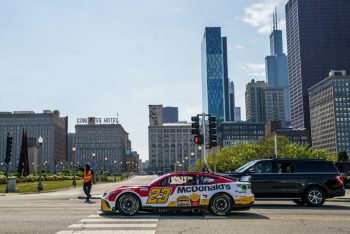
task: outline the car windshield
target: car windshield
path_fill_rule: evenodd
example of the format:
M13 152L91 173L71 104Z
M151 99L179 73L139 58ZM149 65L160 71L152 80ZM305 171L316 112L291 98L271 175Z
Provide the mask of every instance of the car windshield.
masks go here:
M253 161L249 162L245 164L236 170L234 171L240 173L245 171L246 169L250 167L256 163L256 161Z
M148 186L155 182L159 180L160 181L169 174L164 174L166 175L163 175L159 177L156 178L147 184L147 186Z

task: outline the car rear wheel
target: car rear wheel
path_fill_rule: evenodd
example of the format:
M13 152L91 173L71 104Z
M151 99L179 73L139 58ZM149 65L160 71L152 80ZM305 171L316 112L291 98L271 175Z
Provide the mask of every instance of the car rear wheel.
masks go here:
M211 212L215 214L215 215L224 216L229 214L232 209L233 205L232 199L229 195L225 194L216 194L211 200L210 204L210 208Z
M319 188L315 187L312 187L308 189L305 194L305 200L308 205L311 206L317 207L323 205L323 204L325 201L325 194L323 190Z
M133 194L129 193L125 193L127 194L120 195L122 196L118 199L117 206L120 213L121 214L125 216L131 216L137 214L140 208L140 202L137 196Z

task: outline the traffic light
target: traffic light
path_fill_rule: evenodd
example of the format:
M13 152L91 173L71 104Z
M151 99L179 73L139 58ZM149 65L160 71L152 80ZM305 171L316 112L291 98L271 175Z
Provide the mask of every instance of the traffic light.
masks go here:
M194 116L192 117L191 118L192 123L191 126L192 129L191 130L192 135L194 135L193 142L196 144L202 144L202 137L200 133L200 127L199 120L199 116Z
M202 136L200 135L198 136L194 136L194 139L193 140L195 144L199 144L199 145L203 143Z
M208 115L210 116L208 117L209 123L209 144L210 148L218 145L217 142L217 128L216 117Z
M8 133L7 138L6 150L5 163L8 164L9 164L11 160L12 150L13 137L10 137Z
M191 127L192 128L191 131L192 135L196 135L199 136L200 132L199 116L195 116L191 117L191 122L192 120Z

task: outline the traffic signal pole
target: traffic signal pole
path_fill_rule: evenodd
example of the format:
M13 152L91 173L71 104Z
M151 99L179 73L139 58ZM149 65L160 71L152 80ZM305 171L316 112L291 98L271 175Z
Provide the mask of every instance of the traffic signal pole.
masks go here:
M202 153L203 151L203 155L202 157L204 161L204 166L207 165L206 152L206 124L205 120L206 114L204 113L202 113L202 124L203 136L202 149L203 147ZM199 169L202 171L202 168Z

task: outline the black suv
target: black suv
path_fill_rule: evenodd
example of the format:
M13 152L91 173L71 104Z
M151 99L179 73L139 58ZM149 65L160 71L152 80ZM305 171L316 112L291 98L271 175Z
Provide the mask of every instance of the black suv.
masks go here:
M345 195L345 190L343 184L343 179L333 162L324 160L312 160L290 159L269 159L265 160L260 160L252 161L244 165L232 173L226 174L231 177L240 177L250 175L251 179L252 192L254 193L256 200L262 199L269 200L278 200L282 199L291 200L298 204L307 204L310 206L321 206L327 197L328 198Z

